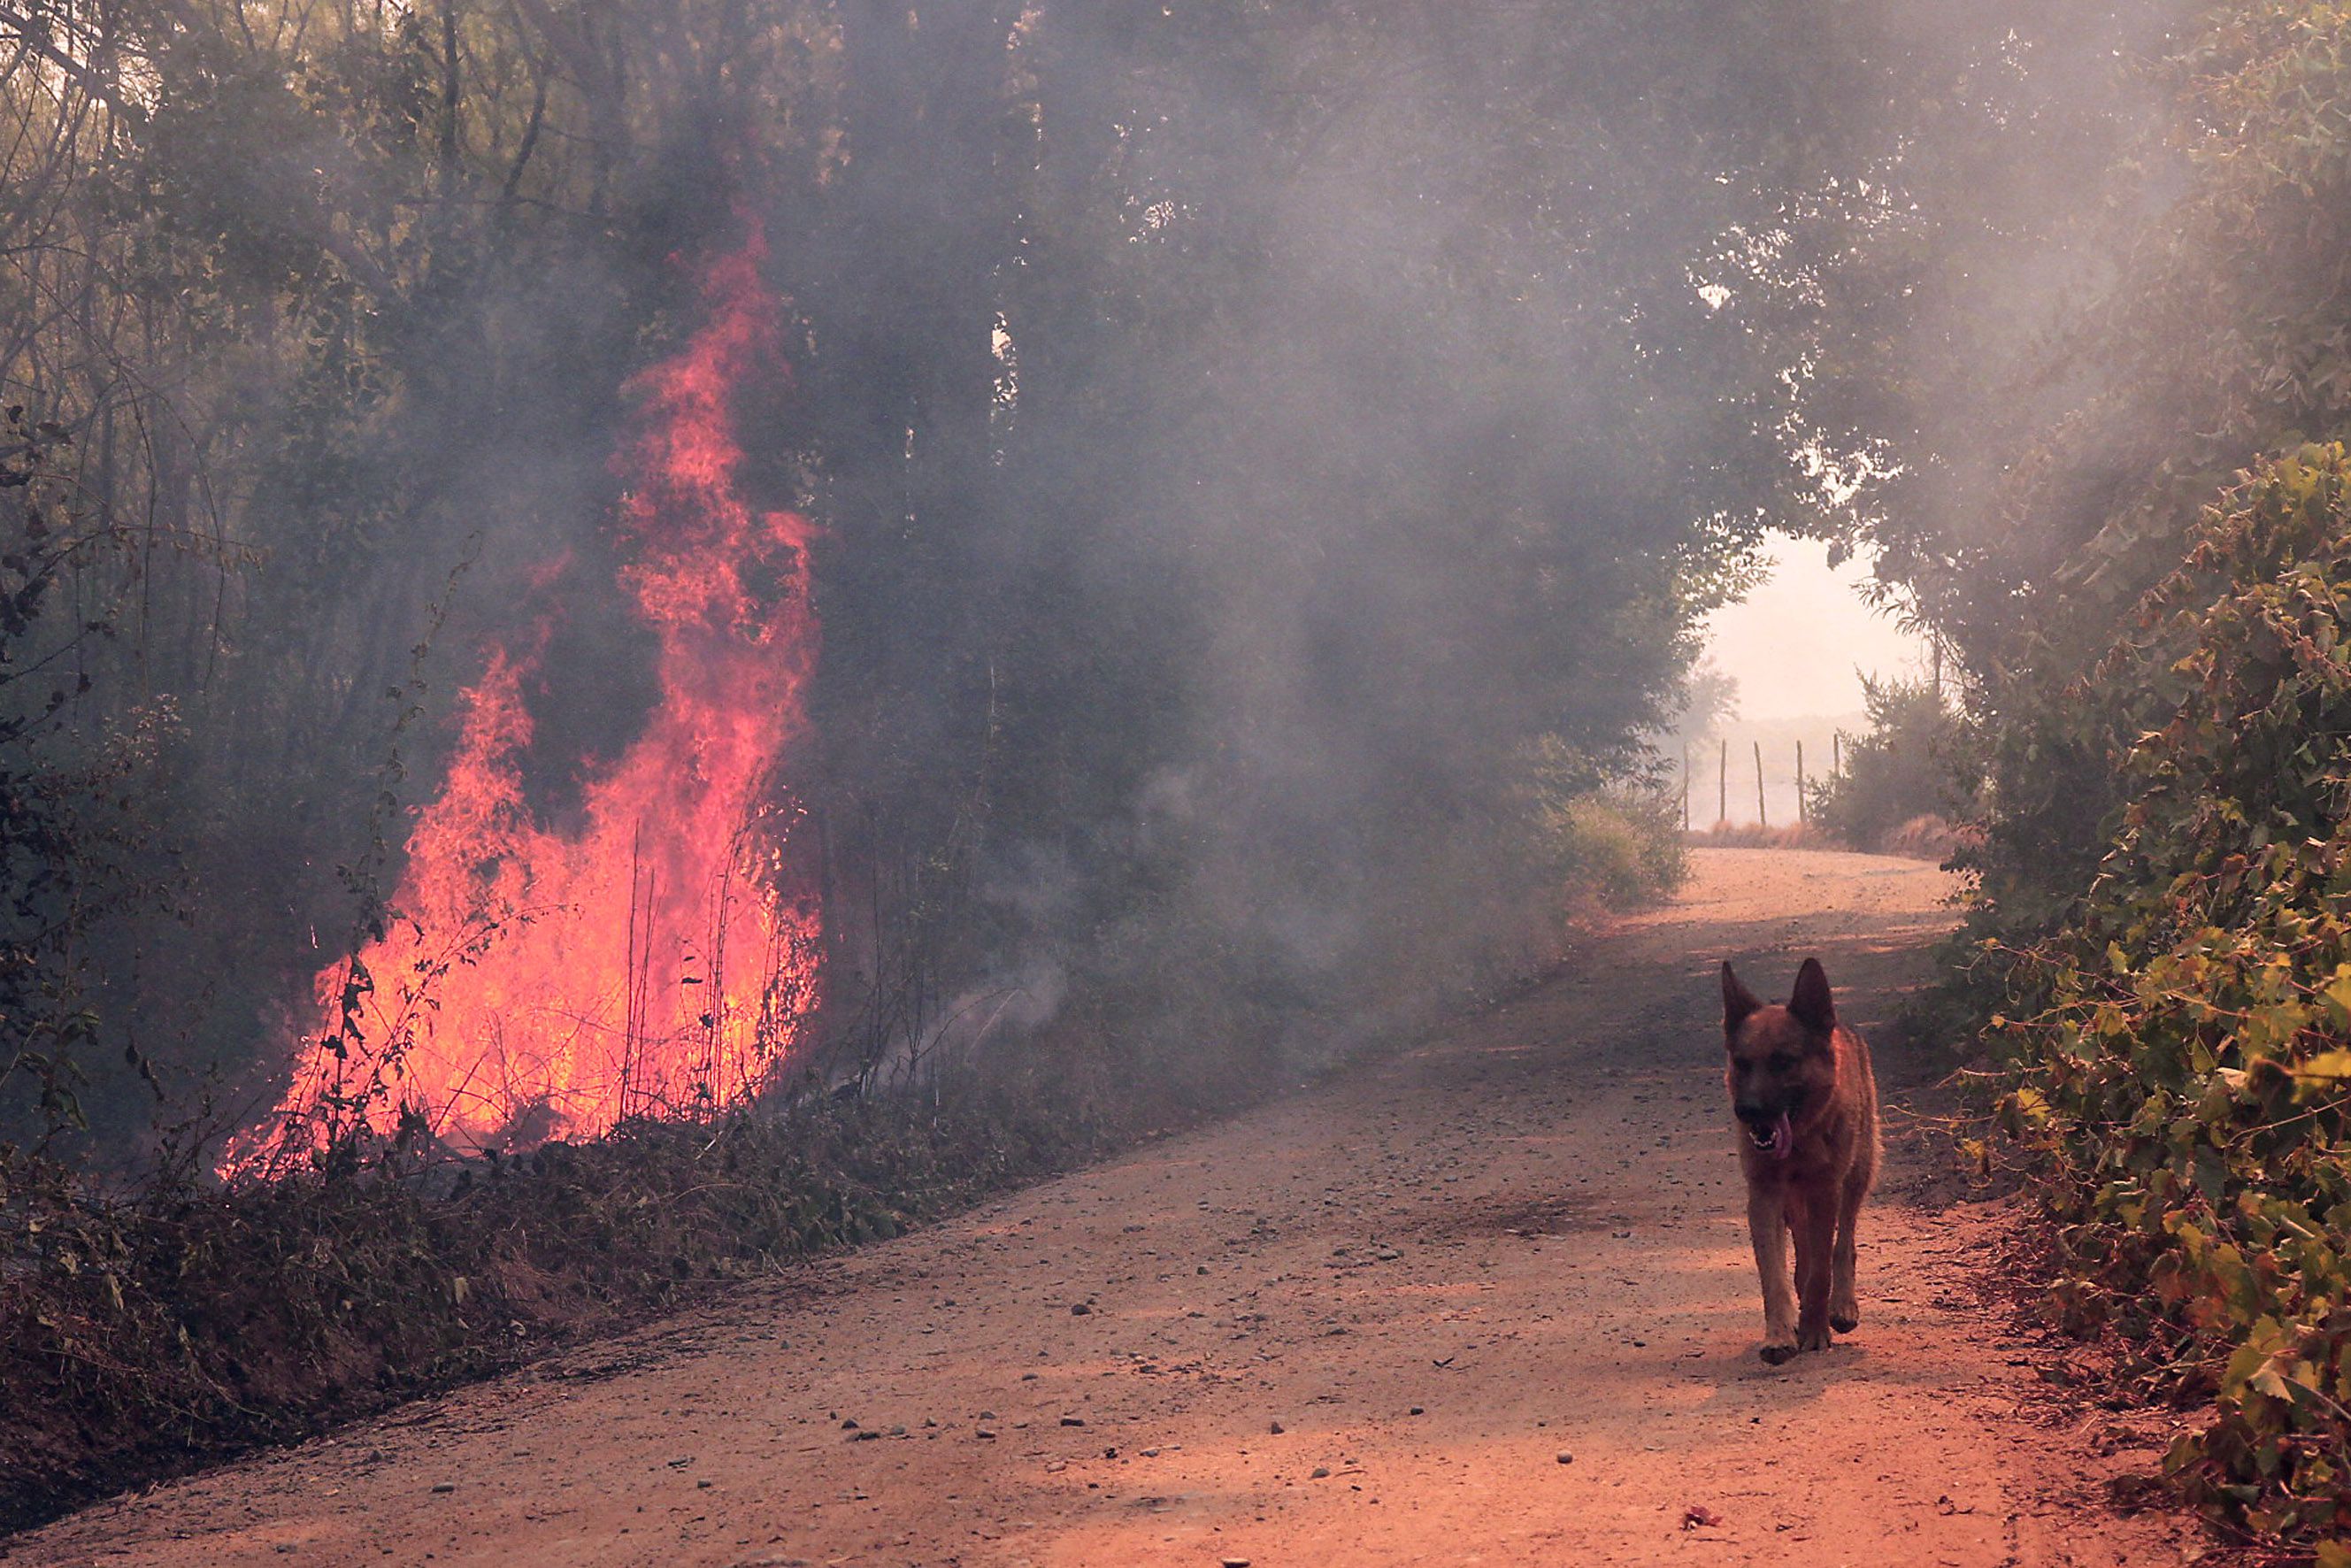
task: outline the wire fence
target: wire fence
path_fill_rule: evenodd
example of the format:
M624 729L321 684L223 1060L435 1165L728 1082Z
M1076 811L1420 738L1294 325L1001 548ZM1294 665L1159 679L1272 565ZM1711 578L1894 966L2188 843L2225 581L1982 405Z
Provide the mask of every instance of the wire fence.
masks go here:
M1708 736L1683 742L1679 769L1679 795L1684 830L1700 831L1716 824L1772 827L1804 824L1810 810L1808 792L1828 776L1841 770L1845 733L1831 727L1813 737Z

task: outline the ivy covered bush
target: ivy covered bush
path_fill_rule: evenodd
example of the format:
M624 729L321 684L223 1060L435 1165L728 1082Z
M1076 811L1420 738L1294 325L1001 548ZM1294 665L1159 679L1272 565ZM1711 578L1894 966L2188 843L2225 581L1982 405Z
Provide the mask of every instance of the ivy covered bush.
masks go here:
M2210 1402L2211 1417L2173 1447L2166 1469L2193 1496L2259 1529L2320 1544L2351 1528L2351 457L2338 443L2261 463L2207 512L2180 569L2149 593L2116 643L2073 693L2085 710L2152 716L2121 750L2122 794L2108 850L2070 919L2028 946L1980 941L1978 962L2001 970L2009 1004L1992 1023L2013 1073L2001 1110L2007 1130L2040 1153L2069 1260L2056 1299L2077 1326L2111 1328L2139 1347L2154 1377L2178 1396ZM2321 1563L2351 1563L2329 1543Z

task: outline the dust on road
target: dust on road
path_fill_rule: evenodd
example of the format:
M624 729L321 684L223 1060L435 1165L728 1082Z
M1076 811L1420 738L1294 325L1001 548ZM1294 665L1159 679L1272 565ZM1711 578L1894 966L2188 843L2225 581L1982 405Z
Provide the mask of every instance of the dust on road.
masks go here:
M1768 1368L1720 1082L1717 961L1731 956L1760 989L1781 996L1805 952L1824 957L1846 1019L1880 1036L1880 1076L1896 1107L1923 1073L1883 1025L1897 993L1924 974L1920 946L1948 925L1946 878L1923 863L1822 852L1702 851L1683 899L1594 938L1550 982L1337 1084L737 1294L642 1333L270 1457L92 1510L6 1546L11 1563L138 1564L1210 1564L1754 1563L1990 1564L2179 1563L2199 1542L2176 1519L2117 1519L2100 1503L2105 1479L2152 1458L2051 1415L2030 1347L1983 1299L1983 1266L2013 1215L1999 1207L1928 1205L1897 1140L1882 1197L1864 1215L1861 1330L1837 1350Z

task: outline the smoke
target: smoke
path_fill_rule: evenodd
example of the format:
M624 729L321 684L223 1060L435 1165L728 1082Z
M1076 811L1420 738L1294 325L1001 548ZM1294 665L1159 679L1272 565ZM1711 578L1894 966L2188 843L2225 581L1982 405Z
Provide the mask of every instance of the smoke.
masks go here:
M1223 308L1233 327L1202 342L1178 379L1216 390L1207 421L1173 424L1182 444L1147 469L1184 507L1165 526L1202 594L1200 694L1183 756L1207 795L1184 884L1198 921L1273 964L1280 980L1330 1011L1417 1007L1528 936L1501 797L1525 743L1556 734L1600 759L1656 715L1675 677L1676 548L1691 528L1639 426L1672 417L1664 405L1632 414L1620 399L1638 385L1635 329L1594 296L1653 279L1579 276L1573 230L1625 219L1624 211L1571 213L1528 174L1512 138L1572 134L1610 104L1554 108L1540 80L1451 71L1437 39L1422 34L1377 43L1324 79L1320 58L1298 67L1341 105L1297 137L1306 152L1254 193L1256 267ZM1585 166L1577 178L1622 199L1650 172ZM1521 39L1485 37L1466 52L1504 58ZM1491 118L1464 120L1461 99L1482 86ZM1204 465L1187 446L1202 437L1215 456ZM1650 301L1664 332L1671 298Z
M1876 196L1876 215L1851 229L1846 250L1819 267L1823 288L1806 305L1818 362L1845 367L1843 376L1813 378L1798 400L1812 444L1840 458L1861 483L1823 510L1844 542L1873 549L1885 600L1927 618L1991 667L2002 660L2024 598L2083 542L2084 501L2154 465L2146 447L2168 422L2150 408L2165 392L2093 346L2140 234L2179 188L2175 89L2155 68L2193 10L2175 0L2094 7L1991 6L1962 15L1932 4L1888 4L1862 54L1881 64L1896 91L1853 123L1882 149L1867 171ZM2101 404L2116 408L2104 463L2079 433L2066 438L2075 494L2035 496L2030 453L2061 419Z
M1753 407L1724 402L1721 385L1761 382L1754 354L1689 286L1691 257L1756 202L1769 169L1733 166L1755 93L1729 43L1690 51L1669 26L1588 23L1579 56L1541 6L1442 17L1412 5L1302 25L1007 12L972 5L932 9L916 30L876 9L844 12L826 173L777 157L734 169L780 238L770 280L804 319L803 376L760 427L824 526L817 579L828 646L814 700L817 749L798 768L828 855L834 1038L862 1080L893 1063L944 1062L1054 1024L1072 990L1174 1059L1209 1037L1245 1060L1270 1030L1277 1058L1315 1056L1391 1029L1544 948L1562 893L1528 852L1524 757L1546 740L1567 747L1593 782L1638 772L1637 736L1673 704L1702 577L1753 538L1723 475L1770 460ZM566 756L592 756L607 675L629 693L627 647L610 644L567 676L579 749L549 743L538 794L560 807ZM1711 97L1698 125L1656 112L1655 101L1701 85ZM1033 134L990 129L1006 101L1033 105Z
M805 513L823 653L807 691L807 731L763 785L792 824L778 854L826 907L820 1082L862 1081L1086 1031L1147 1072L1250 1075L1393 1030L1546 949L1563 894L1539 802L1636 782L1682 692L1700 614L1734 588L1769 524L1857 528L1904 563L1927 549L1898 519L1957 516L1966 485L1937 489L1991 442L1922 441L1839 508L1821 497L1820 467L1944 425L1908 390L1998 407L1968 370L1967 324L2012 297L2019 345L2095 260L2064 234L2019 249L2003 231L2049 215L2090 153L2069 141L2098 59L2136 20L2027 26L1932 5L1374 2L1277 9L1222 1L731 6L686 2L652 16L467 9L461 49L350 21L333 39L246 45L222 28L240 99L204 52L155 40L158 138L137 150L159 266L208 280L152 379L183 400L157 427L213 434L154 464L187 549L108 590L149 620L102 674L125 693L181 695L192 737L159 806L212 923L185 939L130 920L113 940L137 1014L196 1018L186 1058L225 1061L256 1106L282 1090L286 1042L261 1020L345 948L378 940L417 822L462 745L455 699L507 646L529 744L515 754L517 809L535 834L576 835L633 739L685 707L631 597L626 386L697 330L691 272L745 215L764 225L777 341L732 392L745 507ZM1942 185L1985 183L1906 143L1896 99L1940 79L2007 85L1948 93L1951 147L2068 152L1965 235L1928 221ZM1943 246L1947 289L1891 318L1845 308L1928 276L1913 246ZM208 569L190 541L218 534L243 564Z

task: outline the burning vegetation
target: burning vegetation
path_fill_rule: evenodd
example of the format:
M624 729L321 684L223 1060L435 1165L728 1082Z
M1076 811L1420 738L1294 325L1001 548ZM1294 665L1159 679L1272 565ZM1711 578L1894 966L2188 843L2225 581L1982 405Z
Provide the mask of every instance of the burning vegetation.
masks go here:
M742 497L734 390L747 372L777 373L780 312L759 275L767 246L756 231L701 273L702 324L682 349L633 381L640 426L621 460L622 574L635 613L658 635L658 701L619 757L582 761L588 776L569 823L548 824L531 806L523 777L534 734L525 689L544 652L492 647L484 676L459 697L462 728L440 795L415 815L400 883L374 940L315 978L319 1023L301 1039L288 1092L270 1119L230 1144L223 1174L270 1173L292 1156L321 1157L362 1129L468 1155L602 1134L631 1117L705 1120L770 1082L816 1008L821 915L813 890L794 881L788 841L799 814L782 782L787 747L802 735L818 638L809 581L810 523L798 513L756 509Z

